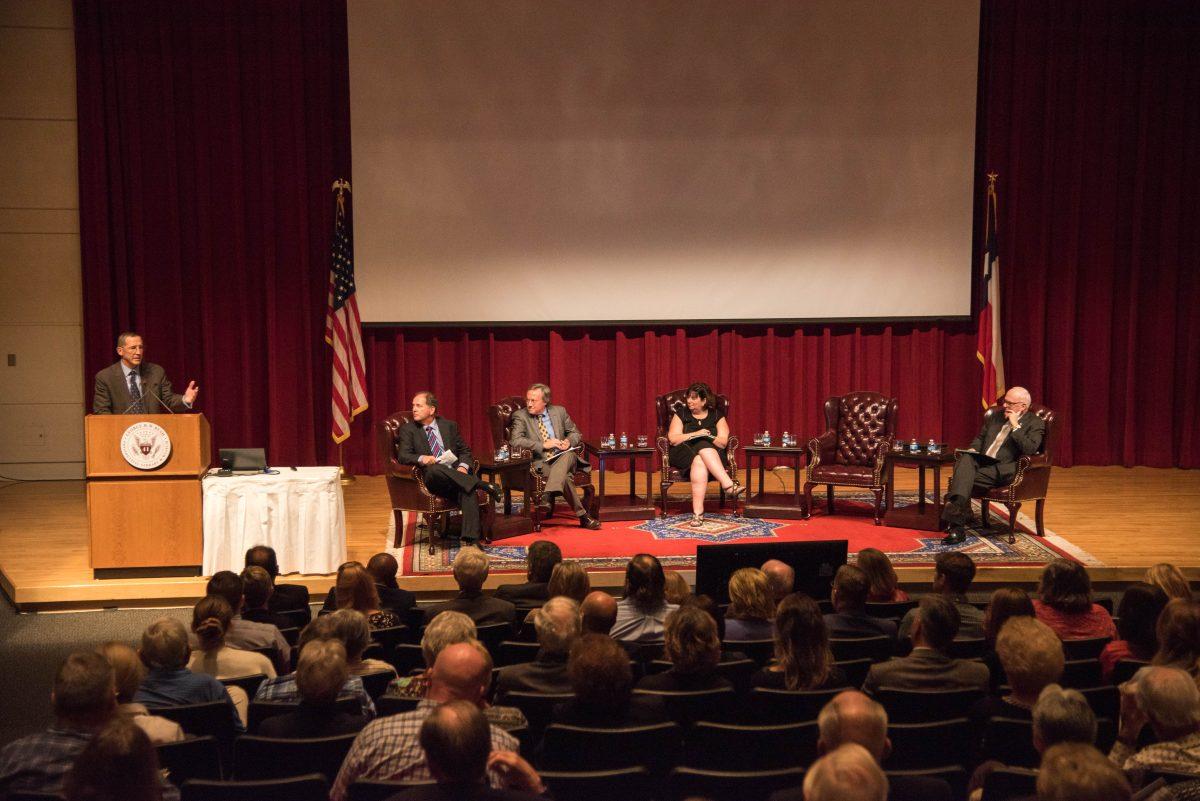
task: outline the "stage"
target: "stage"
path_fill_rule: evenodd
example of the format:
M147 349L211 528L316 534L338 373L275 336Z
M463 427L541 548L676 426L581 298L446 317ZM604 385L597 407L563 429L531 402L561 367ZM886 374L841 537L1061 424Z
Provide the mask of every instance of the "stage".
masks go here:
M1096 584L1138 580L1149 565L1165 560L1181 566L1193 581L1200 576L1200 471L1143 468L1077 467L1054 469L1044 517L1047 529L1081 555ZM204 593L205 578L191 577L93 580L89 567L85 486L83 481L11 483L0 485L0 586L20 610L38 610L189 605ZM362 561L392 545L390 506L383 477L367 475L345 486L348 558ZM546 537L561 542L568 558L604 558L589 570L594 587L617 588L623 578L610 540L602 553L588 554L589 532L566 525L545 530ZM995 584L1035 582L1041 568L1035 564L1006 565L981 563L976 581L978 590ZM453 580L443 571L405 575L401 584L429 598L453 591ZM820 540L845 536L842 522L815 514L795 537ZM850 536L852 552L867 545L885 546L889 530L868 524ZM913 585L928 584L933 574L928 560L919 566L898 565L901 581ZM287 583L304 582L318 598L331 586L332 576L289 576ZM898 471L897 491L911 491L916 487L912 471ZM512 581L513 571L493 571L488 586ZM496 542L497 558L515 545L534 538ZM790 474L783 470L778 480L790 486ZM682 500L686 484L674 487ZM629 555L640 548L631 538ZM879 543L870 540L877 530Z

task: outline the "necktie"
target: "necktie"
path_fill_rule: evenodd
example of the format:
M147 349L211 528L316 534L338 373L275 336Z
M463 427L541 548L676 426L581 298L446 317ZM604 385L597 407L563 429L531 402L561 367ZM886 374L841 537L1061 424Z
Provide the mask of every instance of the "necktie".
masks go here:
M144 413L145 410L142 395L138 383L138 376L136 371L131 371L128 376L129 380L129 388L131 398L134 402L130 410L135 413Z
M985 453L986 456L994 458L999 449L1004 442L1011 431L1012 427L1010 423L1006 422L1001 428L992 444L988 448Z
M425 428L430 449L432 455L436 458L441 456L443 452L442 444L434 427L431 425Z
M544 416L538 416L537 423L540 435L543 441L550 439L550 435L544 421L545 420Z

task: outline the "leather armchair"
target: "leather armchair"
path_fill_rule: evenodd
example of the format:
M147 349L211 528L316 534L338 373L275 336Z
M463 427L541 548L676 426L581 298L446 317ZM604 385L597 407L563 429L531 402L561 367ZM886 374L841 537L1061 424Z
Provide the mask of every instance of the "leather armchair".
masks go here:
M656 446L661 458L660 487L660 502L664 518L668 513L668 491L671 484L678 482L690 482L690 476L671 466L669 462L669 453L670 445L667 434L672 416L686 413L687 388L682 388L656 397L655 406L656 412ZM736 457L736 451L740 444L738 438L731 434L727 443L724 464L731 477L736 480L738 476ZM727 417L730 404L727 395L717 395L713 406L722 416ZM724 489L719 489L719 504L721 508L725 507L726 498ZM737 510L735 500L734 514Z
M1017 462L1017 471L1012 483L988 489L973 490L972 497L981 499L981 514L983 526L989 528L989 506L992 501L1004 504L1009 513L1008 540L1010 544L1015 542L1015 524L1017 513L1024 502L1035 501L1036 534L1041 537L1045 536L1043 513L1050 475L1054 442L1052 437L1056 432L1054 411L1039 404L1032 404L1029 409L1045 423L1045 432L1039 452L1033 455L1020 457ZM1002 404L998 403L988 409L984 416L985 424L1004 414Z
M892 443L898 414L897 400L875 392L857 391L844 396L828 398L823 406L827 430L807 443L809 454L806 469L804 517L809 517L812 506L812 487L824 483L827 489L827 511L831 516L834 512L834 486L852 486L871 490L875 496L874 524L881 525L886 477L886 458Z
M425 467L421 465L405 465L398 462L399 429L410 421L410 415L403 412L394 412L376 425L377 445L385 464L385 476L394 514L396 532L393 547L398 548L403 546L404 529L402 512L407 511L421 514L430 530L429 545L430 554L436 551L433 533L443 536L450 516L460 510L455 503L429 491L424 480ZM475 492L481 507L481 526L484 538L491 532L495 511L490 496L482 489ZM475 472L478 465L472 464L471 472Z
M512 416L517 410L525 407L525 397L515 395L501 399L487 409L494 450L499 450L502 444L509 443L511 439ZM529 470L529 497L524 499L535 530L540 532L543 519L553 515L557 491L551 492L549 499L550 508L547 514L539 510L539 506L546 497L545 478L531 466ZM572 475L574 486L583 490L582 504L590 516L596 519L598 502L589 470L576 469ZM511 509L511 489L501 473L501 482L505 495L506 515ZM527 456L531 453L526 449L513 449L510 445L510 454L516 456Z

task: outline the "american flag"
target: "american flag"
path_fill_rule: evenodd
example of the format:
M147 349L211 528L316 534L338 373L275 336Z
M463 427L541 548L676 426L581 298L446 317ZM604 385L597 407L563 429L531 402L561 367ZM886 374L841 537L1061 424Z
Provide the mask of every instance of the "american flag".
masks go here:
M983 280L986 300L979 317L977 337L977 357L982 365L981 401L984 409L990 408L1006 392L1000 326L1000 272L996 230L997 214L996 173L989 173L985 218L985 250L983 258Z
M351 237L345 222L345 195L350 189L349 183L339 179L332 185L336 195L335 221L325 329L325 339L333 348L332 387L332 439L339 444L350 436L350 424L354 417L368 408L365 387L365 370L361 338L361 323L356 300Z

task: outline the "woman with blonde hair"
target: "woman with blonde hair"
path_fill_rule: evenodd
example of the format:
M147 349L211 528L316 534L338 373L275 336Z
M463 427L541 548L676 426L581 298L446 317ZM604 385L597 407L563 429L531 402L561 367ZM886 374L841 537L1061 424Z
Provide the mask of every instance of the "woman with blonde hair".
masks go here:
M830 689L847 686L846 677L835 664L829 645L829 635L820 609L815 601L807 595L798 592L785 597L776 610L775 621L775 659L772 664L758 671L752 678L752 686L792 690Z
M1193 600L1193 595L1188 580L1177 567L1169 563L1158 563L1147 570L1144 577L1144 581L1161 589L1171 600L1176 599Z
M691 588L681 573L672 569L665 569L664 574L665 585L664 589L667 602L671 604L679 605L685 602L692 594Z
M118 713L128 718L146 733L152 743L157 744L181 741L185 736L179 724L164 717L151 715L144 704L134 702L133 699L146 673L146 669L135 650L124 643L111 641L100 644L96 650L112 666L117 693Z
M722 655L716 624L712 617L696 606L685 605L669 615L666 620L664 635L666 657L673 664L669 670L646 676L638 682L637 689L659 691L696 691L731 688L733 684L715 671Z
M901 602L910 600L909 595L898 586L898 576L888 556L878 548L865 548L858 551L856 564L867 576L869 587L868 602Z
M770 581L767 575L761 569L749 567L736 570L730 578L728 586L730 604L725 616L725 639L730 640L751 640L770 639L774 634L772 620L775 615L775 606Z
M376 629L397 627L403 623L400 617L393 611L381 609L381 601L372 576L360 563L347 563L339 569L335 586L335 598L338 609L352 609L365 615L371 628Z

